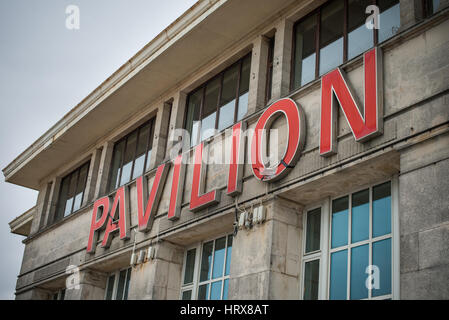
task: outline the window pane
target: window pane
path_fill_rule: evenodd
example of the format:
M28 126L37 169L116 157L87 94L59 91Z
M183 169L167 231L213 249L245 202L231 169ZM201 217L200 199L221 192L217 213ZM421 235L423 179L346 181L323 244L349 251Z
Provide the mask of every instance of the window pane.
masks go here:
M186 122L186 129L189 133L191 138L191 146L198 144L198 139L200 119L200 110L203 91L201 87L200 89L193 93L189 95L189 101L187 117Z
M200 285L198 291L198 295L197 299L200 300L208 300L208 292L209 284L203 284L205 285Z
M332 234L331 247L334 248L341 246L346 245L348 241L348 196L342 198L334 200L332 204Z
M226 258L226 261L225 276L228 275L229 275L230 271L231 260L232 252L232 242L233 238L231 234L230 236L229 234L228 239Z
M196 249L192 249L187 252L186 259L186 263L184 275L184 284L188 284L193 282L194 272L195 263Z
M236 101L232 101L220 107L219 115L219 119L218 130L222 130L230 126L234 123L235 102Z
M220 300L221 298L221 288L222 282L221 280L212 283L211 286L210 300Z
M321 75L333 69L343 63L343 30L344 18L343 1L333 1L323 8L321 12L320 41L320 70L319 74Z
M229 279L225 279L224 281L223 296L222 300L227 300L228 298L228 293Z
M249 91L250 74L251 62L251 58L252 57L248 56L242 61L242 67L239 92L240 95L248 91Z
M222 237L224 238L217 239L215 242L214 260L213 267L212 279L215 279L223 276L224 260L225 256L226 238L227 237Z
M235 64L235 65L226 71L225 72L223 78L223 86L221 96L221 100L220 105L223 105L235 100L237 92L237 84L238 80L239 64Z
M391 292L391 238L383 240L373 243L373 265L378 267L379 269L380 283L379 288L373 288L372 293L372 297L390 294Z
M397 33L400 26L400 12L399 1L395 0L379 0L378 5L380 10L379 23L379 27L380 27L378 35L379 35L379 43L385 41L393 36Z
M77 171L72 174L71 175L70 182L66 204L64 213L64 217L68 216L72 211L72 205L73 203L76 190L76 186L78 177L79 171Z
M351 266L350 289L350 299L361 299L368 298L368 289L365 282L368 276L365 272L367 267L369 263L369 245L368 244L356 247L351 249Z
M242 69L241 73L239 93L238 112L237 120L240 120L246 115L248 107L248 96L250 77L251 57L247 56L242 63Z
M367 15L365 12L366 8L373 3L371 0L349 0L348 5L348 59L351 59L356 56L364 52L373 46L373 29L368 29L365 25Z
M131 177L131 171L135 153L135 151L137 143L137 131L129 135L127 139L124 158L121 177L120 181L120 185L122 185L130 181Z
M77 187L73 211L76 211L81 207L82 203L83 194L85 189L87 178L89 166L89 164L85 164L80 170Z
M121 270L119 274L119 278L117 290L115 299L118 300L122 300L123 298L124 286L125 288L126 274L127 270Z
M113 157L111 172L110 183L110 188L109 188L111 191L117 188L119 184L120 168L121 163L125 145L125 140L123 140L114 146Z
M347 298L347 250L342 250L331 254L331 260L330 283L330 292L329 296L331 300L343 300Z
M295 30L294 74L294 88L297 88L315 79L315 64L316 60L315 45L316 22L317 18L315 14L296 25Z
M70 177L72 176L64 177L61 183L61 187L60 192L58 209L57 218L58 219L64 216L65 209L69 186L70 182Z
M203 244L203 249L201 262L200 277L200 281L204 281L210 279L211 264L213 247L213 241L208 242Z
M127 276L125 286L125 290L123 299L125 300L129 299L128 298L129 285L131 276L131 270L133 269L129 268L127 271Z
M248 99L249 93L247 90L247 92L239 96L238 108L237 121L238 121L242 120L247 113L248 107Z
M315 251L320 249L320 240L321 218L321 208L317 208L317 209L307 212L307 216L306 237L306 253Z
M369 238L369 189L353 194L352 199L352 206L351 241L353 243L364 240Z
M146 124L146 125L140 128L139 133L137 149L136 153L136 157L132 179L132 180L135 179L140 176L144 173L144 165L147 146L148 141L150 132L150 124Z
M188 291L183 291L182 294L182 300L191 300L192 291L190 290L186 290Z
M377 186L373 188L373 237L377 237L383 235L391 233L391 186L390 181L381 185Z
M145 171L148 171L150 168L152 151L151 146L147 153L146 167ZM152 138L153 137L149 138L152 139Z
M311 261L305 263L304 280L304 297L303 295L304 300L318 300L319 280L319 260L315 260Z
M215 131L216 111L203 119L201 123L201 141L202 141L214 135L216 133L215 132Z
M114 289L115 275L111 275L110 277L109 275L107 286L106 300L110 300L112 299L113 289Z

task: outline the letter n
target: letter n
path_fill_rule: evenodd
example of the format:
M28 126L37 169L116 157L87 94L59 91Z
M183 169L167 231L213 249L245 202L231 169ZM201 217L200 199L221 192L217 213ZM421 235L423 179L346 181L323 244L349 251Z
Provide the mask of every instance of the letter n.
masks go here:
M336 152L337 120L337 102L342 110L353 134L357 142L361 142L383 133L383 108L382 85L382 67L381 58L382 54L379 48L375 47L364 54L364 104L362 109L350 87L343 71L339 67L323 76L321 80L321 117L320 140L320 155L327 156Z

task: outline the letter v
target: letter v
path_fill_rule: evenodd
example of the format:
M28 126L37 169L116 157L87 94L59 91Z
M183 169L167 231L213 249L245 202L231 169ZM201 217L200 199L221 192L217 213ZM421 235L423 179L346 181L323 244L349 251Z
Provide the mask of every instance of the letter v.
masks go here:
M138 220L138 231L143 232L151 230L153 222L159 203L160 199L166 179L170 164L171 163L164 163L159 166L156 172L151 189L151 190L146 207L144 207L144 198L148 194L147 190L148 186L148 182L144 176L140 176L136 181L137 192Z

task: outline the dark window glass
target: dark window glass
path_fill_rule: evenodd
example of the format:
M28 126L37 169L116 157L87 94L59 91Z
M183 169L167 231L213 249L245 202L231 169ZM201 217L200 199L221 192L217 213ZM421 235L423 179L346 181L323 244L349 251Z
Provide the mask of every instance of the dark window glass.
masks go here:
M304 300L318 300L319 278L319 260L312 260L314 261L309 261L305 263L304 280L304 297L303 295Z
M126 276L127 270L123 270L119 272L118 288L117 286L116 296L115 300L123 300L123 296L126 280Z
M445 1L437 0L423 0L423 7L424 15L425 17L429 17L439 11L444 8L444 5L446 5Z
M217 77L206 85L205 92L203 108L203 113L201 125L201 140L204 140L214 135L215 131L215 127L217 112L217 108L220 86L220 78Z
M316 35L316 28L317 16L315 13L304 20L295 26L295 52L294 75L294 87L297 88L315 79L316 59L316 43L315 39Z
M136 129L116 143L114 147L111 167L111 171L109 179L109 190L111 191L144 174L149 168L151 155L154 126L154 119L152 119Z
M306 253L316 251L320 249L320 241L321 219L321 208L320 208L307 212L306 239Z
M189 95L188 102L188 109L186 123L187 124L186 129L189 132L191 140L191 146L196 145L198 142L200 123L200 115L202 96L203 91L202 88Z
M107 284L107 290L105 299L107 300L111 300L112 298L114 287L115 279L115 275L110 275L112 276L109 276Z
M250 54L237 62L189 94L185 126L190 135L191 147L210 137L218 130L219 131L231 126L235 122L242 119L246 115L248 107L248 101L249 79L251 59Z
M271 98L272 94L272 86L273 70L274 50L274 37L269 39L269 45L268 60L267 71L266 92L266 96L265 100L266 104Z
M248 108L249 83L250 79L250 75L251 61L250 56L248 56L242 61L241 71L239 91L238 110L237 117L237 121L240 121L246 115Z
M191 300L192 290L186 290L188 291L183 291L182 296L182 300Z
M203 284L205 285L200 285L198 291L198 300L208 300L208 294L209 284Z
M184 276L184 284L188 284L193 282L194 275L195 259L196 253L196 249L192 249L187 252L187 253L185 269Z
M203 245L203 249L201 262L200 277L200 281L210 280L210 275L212 258L213 248L213 241L210 242L208 242Z
M62 179L61 184L56 217L56 221L62 218L67 216L81 208L84 195L89 167L89 161Z

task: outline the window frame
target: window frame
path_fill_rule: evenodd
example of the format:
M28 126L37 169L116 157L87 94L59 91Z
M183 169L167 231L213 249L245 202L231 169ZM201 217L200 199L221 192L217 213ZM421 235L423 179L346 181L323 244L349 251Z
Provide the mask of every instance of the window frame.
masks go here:
M320 260L319 271L319 285L318 300L329 300L330 296L330 287L331 253L343 250L348 250L347 283L347 299L350 300L350 248L357 247L366 244L371 244L369 250L369 261L372 262L372 244L385 239L391 238L391 293L387 295L372 297L370 289L368 298L362 300L374 300L391 299L395 300L400 298L400 264L399 223L399 187L398 176L394 175L393 177L364 185L345 193L340 193L336 196L328 197L312 205L306 206L302 211L303 215L302 219L304 232L301 238L302 242L301 248L300 287L300 300L304 300L305 272L305 263L316 260ZM348 239L350 239L351 233L351 196L357 192L369 189L370 222L369 239L354 243L350 243L336 248L331 248L332 233L332 201L343 197L348 196ZM391 232L388 234L372 238L372 191L374 187L381 185L388 182L391 182ZM306 240L307 213L321 206L320 250L308 253L305 252Z
M128 279L131 279L132 267L131 266L123 268L122 268L116 271L112 272L108 274L106 280L106 284L104 296L104 300L108 300L107 295L109 287L109 278L114 275L114 281L112 293L110 301L117 300L116 296L118 288L118 285L120 274L122 271L126 270L125 280L124 285L123 295L121 300L128 300L128 297L125 298L127 299L123 299L123 297L125 293L126 284ZM128 293L129 295L129 291L128 289Z
M348 27L349 23L348 7L349 0L331 0L324 3L299 19L293 24L292 40L292 44L290 82L290 92L291 92L313 82L321 77L320 72L320 50L322 49L320 44L321 34L321 10L335 1L343 1L343 9L344 13L343 20L343 55L342 64L355 59L363 53L357 55L350 59L348 59L348 39L349 31ZM316 15L315 45L315 77L310 81L297 87L294 86L295 78L295 67L296 59L295 55L296 47L296 40L297 26L302 22L314 15ZM379 33L377 29L373 27L373 48L379 44ZM372 4L378 6L378 0L371 0ZM380 15L383 12L379 12ZM400 0L398 4L400 5ZM323 75L327 73L326 71Z
M183 261L183 265L181 277L181 281L179 299L182 300L183 292L191 290L192 292L190 300L198 300L197 294L198 296L199 287L202 285L208 284L208 296L206 300L210 300L210 286L212 282L222 281L221 292L220 296L222 301L224 289L224 282L226 279L230 280L230 274L225 275L226 269L228 241L229 237L233 237L232 231L231 233L224 233L218 236L211 237L190 246L186 247L184 254ZM213 266L214 261L215 245L215 241L224 237L226 238L224 260L223 271L222 276L212 279ZM211 278L204 281L200 281L201 264L201 260L203 253L203 244L213 241L213 245L211 263ZM186 266L187 252L193 249L196 249L195 262L194 266L193 279L192 283L184 285L184 279Z
M63 177L59 186L59 191L57 197L58 198L57 202L56 211L54 216L53 223L54 223L72 215L77 212L83 209L83 205L84 201L86 188L87 186L89 173L91 165L91 160L89 159L83 163L75 169ZM78 209L74 210L76 191L78 189L78 185L80 181L80 171L85 167L87 167L86 179L82 194L81 199L80 207ZM65 206L68 199L67 195L70 189L71 180L74 174L76 174L75 194L73 195L74 199L72 202L70 212L65 216ZM64 194L65 200L64 205L62 202L62 194L63 184L64 180L69 178L70 176L69 187L65 196ZM63 205L64 209L60 212Z
M243 61L249 57L250 71L250 82L251 76L251 70L252 50L250 52L244 55L236 61L192 90L187 94L186 105L184 115L183 128L188 131L187 126L190 99L191 95L201 90L201 100L199 114L199 123L196 142L192 142L193 133L189 132L190 137L189 146L193 147L208 139L201 140L202 121L206 117L204 114L204 104L207 85L215 80L219 77L220 85L215 112L216 114L214 128L217 132L221 132L234 125L237 121L240 96L249 92L249 83L248 86L248 90L243 93L240 93L241 78L243 66ZM224 75L224 73L239 64L238 71L235 102L233 124L220 130L218 129L219 121L219 110L220 112ZM191 129L193 131L193 124Z
M152 154L150 155L150 159L148 159L148 152L153 149L153 142L156 120L156 116L154 116L149 119L116 141L114 143L111 160L110 161L110 169L109 171L107 188L108 192L112 192L118 188L134 180L133 178L136 159L136 155L139 144L139 138L141 129L147 125L151 126L150 127L149 133L146 144L145 157L143 166L143 170L142 174L144 174L148 171L147 166L151 158ZM123 172L124 160L128 145L128 139L136 132L136 144L135 148L133 152L133 157L131 169L130 174L130 180L124 183L121 183L122 173ZM120 161L120 164L118 168L118 174L116 178L119 182L117 187L115 187L115 183L111 180L114 172L113 164L117 146L124 141L124 146L121 148L122 154Z

